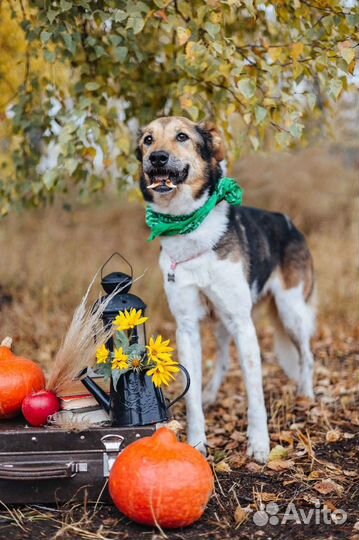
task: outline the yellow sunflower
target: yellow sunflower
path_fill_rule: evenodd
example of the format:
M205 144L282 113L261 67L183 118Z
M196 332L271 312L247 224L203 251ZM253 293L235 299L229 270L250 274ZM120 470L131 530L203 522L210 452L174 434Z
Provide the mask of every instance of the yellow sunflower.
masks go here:
M128 355L125 354L122 347L118 348L114 348L114 357L112 361L112 369L117 369L121 370L130 368L129 367L128 360Z
M104 343L102 346L98 348L96 352L96 356L97 364L105 364L107 361L109 357L110 352L106 347Z
M142 317L142 310L137 310L133 308L130 312L126 310L123 312L119 312L115 319L113 323L117 331L122 331L132 329L146 322L149 319L146 317Z
M162 361L167 362L172 362L172 357L173 347L169 346L170 340L165 340L165 342L160 334L155 340L151 337L149 341L149 345L146 346L148 354L149 361L158 362Z
M147 371L147 375L152 377L152 380L155 386L159 387L163 384L168 385L171 380L175 380L175 377L171 374L179 371L179 368L177 367L175 362L170 363L166 362L161 362L151 369Z

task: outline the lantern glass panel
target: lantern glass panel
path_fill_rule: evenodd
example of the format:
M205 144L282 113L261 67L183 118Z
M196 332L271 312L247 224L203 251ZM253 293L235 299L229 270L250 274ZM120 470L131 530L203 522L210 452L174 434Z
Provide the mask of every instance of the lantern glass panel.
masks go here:
M146 343L146 333L145 324L143 324L136 327L132 330L128 330L127 333L128 337L131 338L131 343L137 343L143 348L145 347Z

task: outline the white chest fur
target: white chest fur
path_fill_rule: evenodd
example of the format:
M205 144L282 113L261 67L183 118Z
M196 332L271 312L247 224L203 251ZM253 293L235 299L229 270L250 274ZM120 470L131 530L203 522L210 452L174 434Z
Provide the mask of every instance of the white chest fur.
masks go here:
M215 246L226 230L228 225L227 211L228 207L228 203L222 200L206 218L202 224L194 231L185 235L178 235L171 237L161 237L161 243L162 247L161 264L174 262L184 264L183 261L196 257L209 251Z

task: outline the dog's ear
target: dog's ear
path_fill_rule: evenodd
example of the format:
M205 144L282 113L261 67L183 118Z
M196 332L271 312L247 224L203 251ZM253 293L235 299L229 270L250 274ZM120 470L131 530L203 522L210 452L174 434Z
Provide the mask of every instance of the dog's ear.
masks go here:
M138 161L142 162L142 150L140 145L140 141L142 137L143 133L142 129L139 129L137 133L135 155Z
M204 142L205 148L204 148L207 159L208 159L208 153L210 153L210 157L214 157L217 162L222 161L225 157L225 149L223 139L220 131L213 123L209 122L205 122L196 126L197 131L201 134Z

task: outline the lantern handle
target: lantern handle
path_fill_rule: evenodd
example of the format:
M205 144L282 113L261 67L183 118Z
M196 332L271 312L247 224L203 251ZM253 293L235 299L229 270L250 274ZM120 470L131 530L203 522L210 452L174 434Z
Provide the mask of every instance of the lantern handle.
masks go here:
M118 255L129 267L131 271L131 281L133 281L133 268L132 266L126 258L118 252L114 252L105 262L102 266L101 269L101 281L103 278L103 272L104 268L110 261L115 255Z

